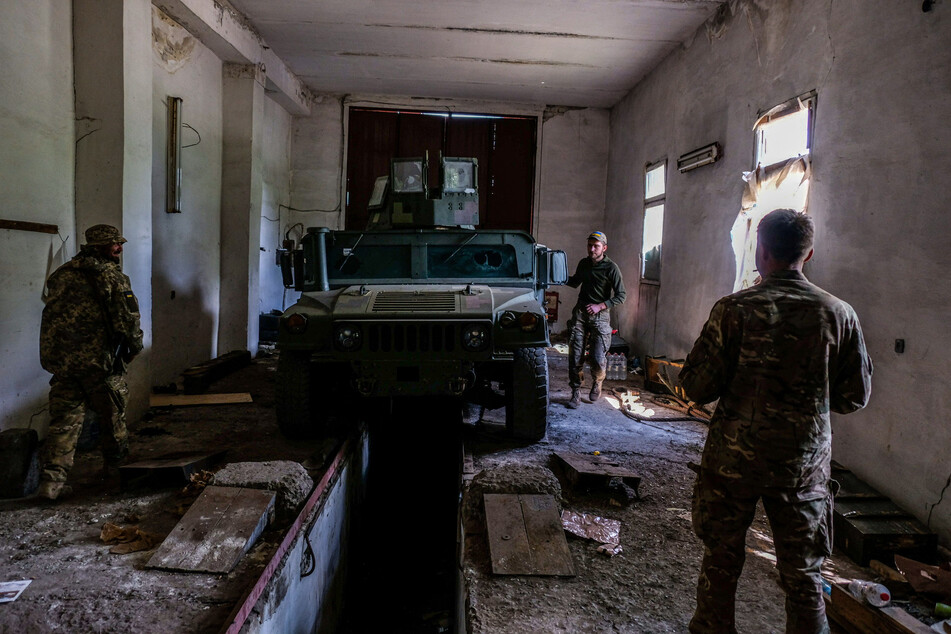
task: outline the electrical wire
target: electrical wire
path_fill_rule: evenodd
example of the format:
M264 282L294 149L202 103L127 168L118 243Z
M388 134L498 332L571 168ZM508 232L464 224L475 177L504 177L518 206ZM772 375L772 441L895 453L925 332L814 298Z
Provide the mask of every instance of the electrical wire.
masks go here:
M190 129L195 132L198 137L198 142L191 144L182 146L182 150L189 147L192 147L201 143L201 136L199 132L192 126L188 124L183 122L182 126Z

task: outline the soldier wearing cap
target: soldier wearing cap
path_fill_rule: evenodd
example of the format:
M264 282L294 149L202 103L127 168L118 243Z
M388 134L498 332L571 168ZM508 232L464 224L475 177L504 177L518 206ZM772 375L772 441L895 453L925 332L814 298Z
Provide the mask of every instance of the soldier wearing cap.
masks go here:
M41 468L39 496L52 500L67 494L70 489L66 484L87 409L92 410L98 418L105 473L111 473L128 454L127 435L124 417L128 391L124 378L125 367L143 348L139 309L129 278L121 270L119 258L126 240L114 226L102 224L90 227L85 233L86 243L74 258L54 271L47 282L48 298L43 312L40 337L41 366L52 374L49 402L50 426L41 451Z
M607 238L602 231L594 231L587 238L588 256L579 262L575 273L565 283L574 288L580 287L578 298L568 325L569 331L569 384L573 392L567 406L573 410L581 405L580 389L583 381L584 358L586 343L589 347L589 356L591 364L592 384L589 394L591 402L597 401L601 394L601 386L606 373L606 356L611 344L612 329L610 319L610 309L625 302L626 293L619 267L606 256Z
M714 306L679 375L687 396L701 404L719 399L706 440L693 498L693 528L705 546L697 592L697 607L688 629L693 634L736 633L734 609L737 584L744 563L747 533L760 498L771 525L781 583L786 595L786 633L813 634L829 632L822 596L820 566L832 549L831 412L846 414L866 406L870 395L872 370L858 318L850 305L810 283L802 273L803 263L813 255L813 225L810 217L786 208L767 213L758 226L756 263L762 282L721 299Z

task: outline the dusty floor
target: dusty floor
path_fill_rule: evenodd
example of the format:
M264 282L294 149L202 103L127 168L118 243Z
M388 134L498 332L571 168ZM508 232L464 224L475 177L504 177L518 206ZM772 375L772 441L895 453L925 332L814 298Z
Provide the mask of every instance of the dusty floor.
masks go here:
M155 490L119 491L118 481L104 482L97 475L102 463L97 451L79 453L70 480L76 490L70 498L52 505L35 499L0 501L0 581L33 579L16 602L0 604L0 633L200 632L217 631L251 580L260 574L283 534L269 529L229 575L174 573L143 568L155 550L120 555L109 553L111 546L99 540L105 522L137 527L162 539L170 532L194 497L179 495L180 486ZM305 461L321 443L317 442L286 442L278 432L273 411L273 363L264 359L214 384L212 392L250 392L252 404L153 409L147 419L130 426L130 461L144 460L171 452L228 450L223 461L259 461L279 459Z
M549 466L553 451L600 452L641 475L640 499L626 506L612 503L610 495L563 489L567 509L621 520L621 553L611 558L596 552L597 543L569 536L569 548L579 574L571 578L492 576L484 533L467 535L465 572L472 586L470 620L475 633L578 632L685 632L694 604L694 590L701 549L691 530L689 511L693 475L686 463L698 461L707 426L698 422L660 419L683 416L678 412L657 408L657 420L637 422L617 411L617 399L609 395L575 410L567 410L566 357L553 348L549 352L552 392L549 435L544 442L527 445L508 441L492 423L492 412L480 424L463 426L462 437L476 471L510 464ZM71 499L52 505L29 499L0 501L0 581L32 579L32 583L15 602L0 604L0 632L216 632L250 581L256 577L281 539L279 531L269 530L232 573L222 576L165 572L143 569L153 550L117 556L99 538L104 522L135 526L162 539L173 528L190 499L181 497L176 488L147 491L120 491L116 483L99 481L97 452L80 454L72 478L77 489ZM322 447L321 441L287 443L278 432L273 414L273 358L264 357L212 386L212 392L251 392L253 404L159 409L130 429L132 461L176 451L229 449L224 461L288 459L303 462ZM783 631L783 600L773 562L768 528L760 513L749 536L747 566L738 588L739 631L758 634ZM850 577L856 569L842 557L829 562L830 573ZM625 385L639 389L641 381L635 376ZM608 389L622 384L607 382Z
M640 499L626 505L618 503L619 496L593 490L574 492L563 482L566 509L621 521L621 552L612 558L597 552L598 543L568 535L569 548L578 574L574 577L493 576L485 533L475 532L467 537L467 578L473 590L469 615L474 634L543 632L642 633L685 632L694 608L695 583L703 549L691 528L690 501L695 476L686 463L698 462L707 430L705 423L662 418L684 418L681 413L655 406L656 420L639 422L622 415L610 387L642 388L644 382L633 374L627 382L604 382L609 394L593 404L585 401L577 411L564 407L571 393L567 385L567 356L551 348L549 355L551 394L550 424L547 440L530 446L502 442L491 433L470 433L467 444L477 471L516 463L543 466L558 471L551 457L554 451L585 453L598 452L641 476ZM739 632L762 634L784 631L784 598L778 582L768 524L761 509L749 534L747 562L738 589L737 619ZM851 576L856 568L840 558L828 562L829 576Z

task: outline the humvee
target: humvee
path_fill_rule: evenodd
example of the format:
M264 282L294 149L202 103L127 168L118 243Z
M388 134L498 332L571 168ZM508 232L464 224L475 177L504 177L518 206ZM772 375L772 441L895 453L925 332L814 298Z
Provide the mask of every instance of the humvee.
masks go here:
M377 179L368 207L369 219L366 231L308 228L298 248L280 254L285 286L303 291L298 302L283 312L279 321L276 408L279 427L287 437L304 437L320 432L328 423L331 402L381 398L449 396L490 409L505 408L506 430L513 436L534 441L545 437L548 422L549 382L546 349L550 342L543 301L545 288L567 281L566 253L537 244L532 235L518 230L478 230L477 160L473 158L441 158L439 186L428 187L428 157L391 160L390 173Z

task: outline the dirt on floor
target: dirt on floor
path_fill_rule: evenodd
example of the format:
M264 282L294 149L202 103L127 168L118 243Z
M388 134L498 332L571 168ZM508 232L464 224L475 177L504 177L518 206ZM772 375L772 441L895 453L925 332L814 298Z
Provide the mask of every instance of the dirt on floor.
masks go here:
M96 449L78 453L69 481L75 490L69 498L53 503L30 499L0 501L0 582L29 579L33 582L14 602L0 604L0 633L68 632L72 633L167 632L217 632L252 581L257 578L282 539L283 532L271 527L228 575L168 572L144 568L157 546L169 534L199 492L182 493L184 486L143 487L121 490L119 479L103 480L101 456ZM303 463L322 446L322 441L286 441L277 430L273 407L274 359L266 354L243 369L214 383L211 391L221 393L250 393L254 402L230 405L152 408L146 418L130 427L130 463L181 452L217 452L226 449L221 463L241 461L293 460ZM114 554L101 537L106 522L122 528L136 528L154 541L154 547L127 554Z
M598 542L569 536L568 545L577 574L571 577L493 576L483 521L467 524L462 570L469 589L467 617L472 633L581 632L684 632L693 610L701 547L691 528L690 501L694 476L687 463L698 462L707 426L651 401L651 393L641 392L640 399L656 411L652 418L639 421L623 415L615 387L640 392L643 381L634 374L625 382L606 382L604 398L569 411L565 346L549 348L551 387L550 427L546 440L532 444L512 442L503 435L499 409L461 428L470 477L514 466L534 466L555 471L552 455L556 451L599 454L640 475L639 498L627 501L631 491L621 488L577 490L560 480L554 484L566 509L620 521L620 552L612 557L597 552ZM34 499L0 501L0 581L33 580L17 601L0 604L0 632L216 632L283 538L281 530L269 529L229 575L166 572L144 568L155 549L115 555L100 538L104 523L136 528L160 542L171 531L194 497L177 487L122 491L116 481L100 480L98 451L80 453L70 479L76 490L69 499L49 505ZM292 460L308 465L308 458L325 451L326 440L287 442L277 429L273 408L274 357L265 353L245 368L213 384L210 392L250 392L252 404L157 408L130 429L131 461L144 460L174 452L228 450L222 462ZM779 587L768 526L760 511L749 534L747 563L738 590L737 616L739 632L762 634L784 630L783 594ZM862 571L838 554L827 566L830 577L848 578Z
M563 509L620 521L620 552L612 557L598 551L599 542L568 535L568 545L577 574L572 577L520 576L493 576L484 519L477 514L466 526L466 557L463 574L470 589L467 616L472 634L544 632L573 633L644 633L685 632L695 606L695 589L703 547L692 531L690 510L694 475L687 463L699 461L708 425L651 400L655 396L643 389L643 378L632 374L627 381L605 381L605 395L596 403L588 402L586 388L581 408L568 410L567 348L560 344L549 350L551 397L550 422L547 440L532 445L501 441L496 424L478 424L468 435L466 446L476 473L529 464L547 469L560 480ZM737 621L739 632L762 634L785 631L784 596L779 584L768 523L760 507L748 537L746 566L737 591ZM599 455L641 476L638 498L628 501L629 492L618 486L572 488L553 456L555 451ZM641 396L638 400L654 410L654 416L637 421L621 412L622 400L613 392L622 388ZM836 557L826 563L829 578L849 578L861 572L849 561ZM490 492L534 492L535 483L520 483L515 475L507 488L494 483ZM478 486L485 473L471 480Z

